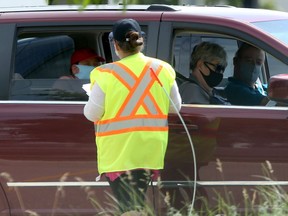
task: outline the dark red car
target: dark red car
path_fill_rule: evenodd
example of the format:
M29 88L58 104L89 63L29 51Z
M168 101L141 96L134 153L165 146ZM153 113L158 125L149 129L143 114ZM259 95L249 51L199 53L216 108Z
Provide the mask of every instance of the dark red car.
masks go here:
M165 215L167 207L161 194L170 193L172 206L179 208L184 206L183 202L199 207L199 197L206 197L210 205L217 204L215 190L225 197L225 192L230 191L234 196L235 205L243 203L242 189L256 186L273 185L264 176L263 165L272 165L275 185L288 186L288 109L287 105L288 99L288 13L266 10L225 7L175 6L156 5L146 6L128 6L124 13L122 6L106 6L87 7L83 12L77 7L54 7L10 8L0 9L0 63L1 67L0 80L0 216L30 215L35 214L43 216L76 215L95 215L113 208L114 203L109 196L110 190L104 178L96 183L97 170L96 150L93 124L87 121L82 113L87 96L81 86L90 80L58 80L59 77L70 73L70 57L75 48L88 47L92 48L108 62L114 61L115 57L108 36L115 21L127 17L137 19L145 33L145 55L162 59L172 64L177 72L185 76L189 75L189 60L193 47L201 41L213 41L223 46L228 54L228 65L219 88L223 87L227 78L233 74L232 60L240 42L252 43L266 52L266 61L260 77L262 84L267 85L270 99L281 103L281 106L240 106L183 104L181 114L192 140L196 158L192 153L191 144L180 118L176 115L169 116L169 142L166 157L165 168L162 173L162 187L159 192L155 181L149 190L149 199L152 207L158 215ZM57 81L61 87L54 88ZM187 192L187 201L185 197L183 191Z

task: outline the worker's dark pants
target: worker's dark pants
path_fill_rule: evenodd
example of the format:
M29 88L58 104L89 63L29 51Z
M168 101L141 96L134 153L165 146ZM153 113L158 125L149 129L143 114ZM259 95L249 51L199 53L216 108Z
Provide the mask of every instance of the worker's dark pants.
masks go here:
M141 170L133 170L127 172L123 174L118 178L111 182L109 178L107 178L107 179L109 183L115 197L119 203L120 210L122 213L125 212L133 210L140 210L144 208L145 204L145 195L149 184L151 180L151 174L149 171Z

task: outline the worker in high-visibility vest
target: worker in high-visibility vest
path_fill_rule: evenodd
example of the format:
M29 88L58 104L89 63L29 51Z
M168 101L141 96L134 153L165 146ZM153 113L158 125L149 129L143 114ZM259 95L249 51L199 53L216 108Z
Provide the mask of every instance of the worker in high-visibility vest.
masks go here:
M100 175L105 174L110 186L120 205L120 211L124 212L133 211L144 208L145 194L151 178L159 177L159 171L164 168L164 158L168 141L168 122L167 118L169 112L175 112L181 108L181 99L175 79L175 70L167 63L158 59L148 57L141 53L144 43L141 29L137 21L130 19L124 19L116 22L113 27L113 42L116 54L120 59L119 61L99 66L92 71L90 76L91 84L91 93L88 101L84 108L84 114L88 120L94 122L96 139L97 150L98 170ZM175 105L169 101L168 94Z

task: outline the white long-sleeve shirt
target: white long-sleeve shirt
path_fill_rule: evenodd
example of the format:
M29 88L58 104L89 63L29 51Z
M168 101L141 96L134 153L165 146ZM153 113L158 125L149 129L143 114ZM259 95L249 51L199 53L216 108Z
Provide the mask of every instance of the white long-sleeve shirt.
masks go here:
M93 86L90 94L89 99L84 108L84 114L87 119L93 122L100 120L104 113L105 94L104 93L96 82ZM171 89L170 93L170 97L178 111L181 109L181 104L182 102L181 97L179 93L178 88L176 81L174 81L174 83ZM169 109L169 113L176 113L176 111L172 103L170 103Z

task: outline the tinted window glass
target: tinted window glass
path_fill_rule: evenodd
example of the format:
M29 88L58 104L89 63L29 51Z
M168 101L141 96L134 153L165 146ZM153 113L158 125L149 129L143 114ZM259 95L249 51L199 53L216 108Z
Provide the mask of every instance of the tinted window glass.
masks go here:
M74 49L74 44L73 39L67 36L55 36L51 37L47 37L39 38L40 37L27 38L18 40L17 45L16 57L15 66L15 73L20 74L23 78L28 79L34 79L57 78L62 75L64 71L69 71L70 63L70 57Z
M267 54L267 60L270 76L270 77L274 75L280 74L284 74L287 73L287 65L277 59L271 55L269 54Z
M91 32L73 32L69 33L56 35L46 34L48 36L43 36L39 34L30 34L26 38L24 34L18 39L15 60L14 75L10 85L10 91L9 100L51 100L74 101L86 101L88 97L82 87L83 84L89 83L89 79L82 80L78 79L58 79L61 77L71 77L71 68L70 61L72 54L76 49L87 48L93 49L97 54L102 56L109 61L111 60L110 48L107 33Z
M216 37L209 35L204 35L185 33L181 33L176 36L174 42L174 66L176 71L189 78L190 68L190 57L193 50L194 46L203 41L207 41L219 44L224 48L227 53L227 62L228 64L225 70L224 75L223 83L219 85L224 85L228 77L233 76L233 58L237 49L238 49L237 40L233 39L226 38Z

